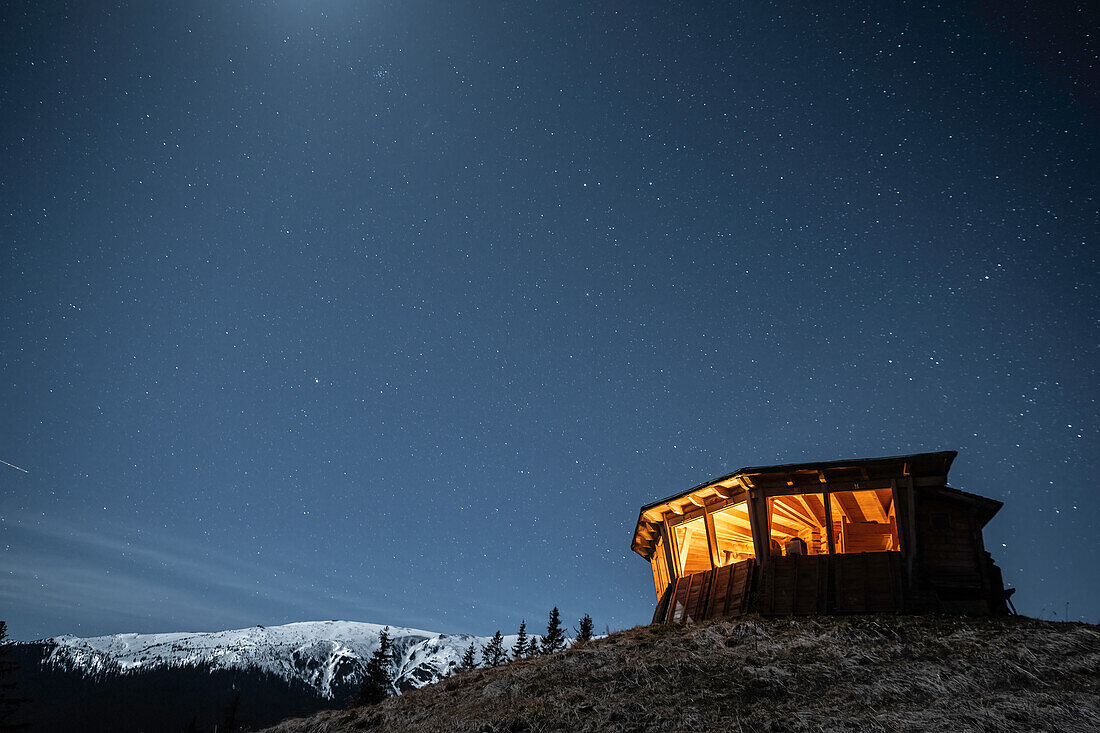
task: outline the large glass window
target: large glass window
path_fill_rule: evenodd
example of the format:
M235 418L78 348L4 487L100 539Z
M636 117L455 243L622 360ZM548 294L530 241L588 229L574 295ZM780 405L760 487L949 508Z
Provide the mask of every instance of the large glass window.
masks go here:
M651 560L653 571L655 587L656 592L659 598L663 594L670 581L665 555L665 550L663 538L658 540L654 554Z
M887 488L875 490L843 491L831 493L831 508L835 549L839 553L877 552L900 549L892 491Z
M743 501L726 507L712 513L717 547L717 560L719 566L729 565L755 556L747 503Z
M711 563L705 521L702 516L682 523L673 528L676 544L676 559L680 567L681 576L711 570Z
M802 554L828 554L828 544L826 531L826 517L823 494L804 494L768 498L768 513L770 554L774 557Z

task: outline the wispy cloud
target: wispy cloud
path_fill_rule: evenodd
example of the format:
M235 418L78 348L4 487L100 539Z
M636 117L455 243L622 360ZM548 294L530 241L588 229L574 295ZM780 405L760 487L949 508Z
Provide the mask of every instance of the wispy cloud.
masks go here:
M376 601L333 589L303 571L217 554L207 545L171 533L121 532L19 515L6 517L0 524L3 540L0 550L7 571L0 575L0 606L8 608L39 608L35 618L22 618L10 625L19 639L66 633L115 633L121 631L193 630L338 616L386 615L392 611ZM81 619L77 629L71 627L73 617Z

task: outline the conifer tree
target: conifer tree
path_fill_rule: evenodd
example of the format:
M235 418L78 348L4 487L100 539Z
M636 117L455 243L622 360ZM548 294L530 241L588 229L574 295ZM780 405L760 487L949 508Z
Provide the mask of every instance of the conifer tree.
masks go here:
M477 663L475 657L475 646L472 642L465 652L458 668L461 671L469 671L477 668Z
M550 614L546 634L543 638L541 644L541 654L551 654L560 651L565 648L565 635L561 625L560 613L555 605Z
M493 667L498 666L506 660L506 652L503 645L503 638L500 630L497 630L491 640L482 650L482 658L486 667Z
M21 724L15 724L12 720L16 713L20 704L27 701L15 694L15 683L12 679L13 674L16 670L16 663L7 659L10 644L7 637L6 622L0 620L0 731L24 730L28 726Z
M528 637L525 626L525 620L521 620L516 641L512 649L512 656L513 660L518 660L524 658L528 653L527 649L528 645Z
M575 642L579 644L587 642L591 640L593 636L593 621L588 613L586 613L579 623L579 628L576 629L577 635Z
M540 636L532 634L529 640L527 651L527 657L532 659L540 655Z
M364 678L359 692L358 703L362 705L374 705L386 699L390 693L393 680L390 668L393 658L393 643L389 636L389 630L386 626L379 634L379 648L372 653L366 665Z

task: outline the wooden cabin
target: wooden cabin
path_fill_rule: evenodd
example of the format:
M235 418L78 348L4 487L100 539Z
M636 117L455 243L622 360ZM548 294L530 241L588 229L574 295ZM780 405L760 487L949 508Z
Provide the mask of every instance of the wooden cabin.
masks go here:
M631 548L651 564L658 603L653 622L688 622L752 612L773 615L858 612L925 611L989 615L1006 613L1006 597L1000 572L983 545L982 530L1003 503L948 487L946 477L957 452L949 451L902 456L744 468L641 508Z

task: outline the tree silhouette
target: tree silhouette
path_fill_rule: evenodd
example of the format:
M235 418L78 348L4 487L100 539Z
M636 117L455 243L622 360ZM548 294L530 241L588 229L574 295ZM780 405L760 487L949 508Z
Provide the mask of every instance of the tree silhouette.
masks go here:
M579 628L576 629L577 635L575 642L579 644L587 642L591 640L593 636L593 621L589 614L586 613L579 623Z
M465 652L462 658L458 669L461 671L469 671L477 668L477 664L475 656L475 646L472 642Z
M528 653L528 636L526 632L525 620L522 620L518 630L517 639L512 649L512 656L513 660L518 660L524 658Z
M364 678L361 685L358 697L358 705L374 705L386 699L391 692L393 679L390 667L393 656L393 646L389 634L389 630L386 626L379 634L379 647L371 655L366 665Z
M503 638L500 630L497 630L491 640L482 650L482 657L483 661L487 667L493 667L498 666L506 660L506 652L503 645Z
M15 683L12 679L13 675L16 670L16 663L8 659L9 646L13 643L8 641L6 623L0 620L0 731L6 732L26 729L27 725L17 724L12 722L20 704L26 701L15 694Z
M550 614L547 628L547 632L544 636L541 643L541 654L552 654L565 648L565 635L561 625L560 613L556 605L552 610Z

